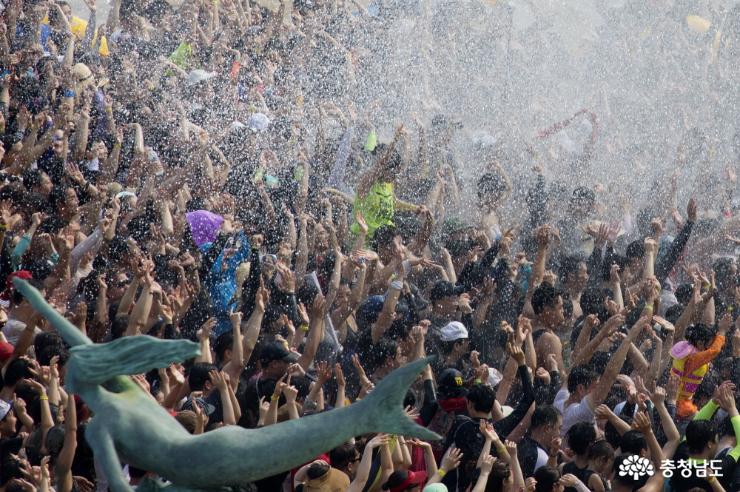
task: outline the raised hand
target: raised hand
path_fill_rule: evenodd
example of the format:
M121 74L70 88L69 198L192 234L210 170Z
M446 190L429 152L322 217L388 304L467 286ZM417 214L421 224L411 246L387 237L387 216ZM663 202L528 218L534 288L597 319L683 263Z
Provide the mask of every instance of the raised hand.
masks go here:
M463 457L463 455L460 449L453 446L447 452L443 457L441 464L440 469L446 472L456 469L459 465Z
M532 328L531 321L526 317L521 314L518 318L517 326L515 332L515 336L514 340L517 345L521 345L526 339L528 335L532 332Z
M282 392L286 399L287 404L288 403L294 403L296 400L298 394L298 390L296 387L292 386L285 385L283 388Z
M647 412L638 412L635 416L632 425L634 429L646 434L652 433L652 426L650 421L650 417L648 416Z
M507 350L510 355L517 363L520 366L524 365L525 359L525 355L521 348L515 344L510 341L507 344Z
M525 492L534 492L536 489L537 482L535 478L533 477L527 477L525 481Z
M613 413L609 407L604 404L600 404L594 411L594 415L596 419L605 420L609 418Z
M216 318L210 318L205 321L196 333L198 340L203 341L210 338L211 333L217 322Z
M225 376L224 378L224 373L216 370L211 370L209 373L210 379L214 386L221 392L227 390L227 382Z
M697 219L697 204L695 199L691 198L688 203L687 207L687 211L688 221L692 223L695 223Z
M332 369L326 361L322 361L317 364L316 373L317 371L317 384L323 385L332 378Z
M490 474L494 464L498 459L490 455L483 456L480 466L481 473Z
M496 442L500 440L500 439L493 426L491 423L485 420L481 420L479 425L479 429L484 438L492 442Z
M342 368L340 364L337 362L334 366L334 372L337 384L337 386L341 387L345 387L346 386L346 382Z
M372 450L381 446L388 445L390 442L390 435L381 433L372 438L367 444Z

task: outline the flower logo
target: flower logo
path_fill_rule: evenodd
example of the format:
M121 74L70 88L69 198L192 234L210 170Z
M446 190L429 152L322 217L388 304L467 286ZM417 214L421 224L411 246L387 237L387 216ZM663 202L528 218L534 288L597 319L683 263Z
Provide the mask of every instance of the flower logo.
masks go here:
M635 480L639 480L639 478L646 476L653 476L655 472L652 464L649 459L635 455L631 455L619 464L619 476L631 476Z

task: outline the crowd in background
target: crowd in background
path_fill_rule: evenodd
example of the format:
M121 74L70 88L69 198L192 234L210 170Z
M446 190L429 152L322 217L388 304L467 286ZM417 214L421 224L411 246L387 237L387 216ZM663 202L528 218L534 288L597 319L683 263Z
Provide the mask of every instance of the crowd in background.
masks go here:
M390 18L414 14L401 3L297 0L272 12L251 0L188 0L177 6L162 0L115 0L104 24L97 18L95 0L85 0L90 16L81 19L64 0L7 0L0 3L0 278L6 279L1 301L0 486L5 492L106 491L109 483L84 437L92 412L64 383L69 347L13 286L13 278L27 279L62 314L97 344L137 335L198 341L200 357L132 378L193 435L232 425L255 429L347 406L364 398L390 372L420 358L435 356L405 397L408 416L443 437L431 442L384 434L358 436L308 463L250 484L232 484L245 490L364 491L723 491L740 491L740 391L740 278L737 267L740 232L736 174L740 139L721 140L728 161L716 163L711 150L722 135L693 128L684 135L666 175L642 187L617 184L642 178L641 170L600 170L599 116L587 109L540 132L541 140L586 121L589 135L581 149L571 146L566 161L538 151L542 143L482 150L477 161L459 156L454 142L465 130L459 114L420 107L389 131L381 103L369 96L384 87L371 68L378 62L362 40L382 36ZM153 473L121 463L133 489ZM740 14L727 12L728 32Z

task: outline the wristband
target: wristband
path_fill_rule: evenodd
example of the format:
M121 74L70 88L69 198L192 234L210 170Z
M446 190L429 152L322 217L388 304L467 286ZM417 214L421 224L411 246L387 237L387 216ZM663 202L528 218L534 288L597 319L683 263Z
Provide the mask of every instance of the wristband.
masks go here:
M42 395L38 398L43 401L45 400L49 400L48 395L42 394L44 395Z
M63 92L63 96L66 98L75 97L75 91L74 91L70 89L65 89Z
M304 332L308 332L309 330L309 325L304 323L299 326L299 329Z
M271 401L278 401L280 396L281 395L277 395L273 394L271 397Z
M403 282L399 280L395 280L390 283L390 288L397 290L402 290L403 286Z
M446 471L440 468L437 472L440 477L443 478L444 478L447 473Z
M479 378L475 378L474 382L477 386L478 385L482 384L482 380Z

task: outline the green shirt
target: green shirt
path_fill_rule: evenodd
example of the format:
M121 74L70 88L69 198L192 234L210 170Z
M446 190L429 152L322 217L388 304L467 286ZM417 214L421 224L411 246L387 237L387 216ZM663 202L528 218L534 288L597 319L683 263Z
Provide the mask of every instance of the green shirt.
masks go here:
M372 237L377 229L386 225L393 225L393 219L395 212L395 199L393 183L382 183L378 182L373 185L367 195L363 197L356 197L354 204L354 211L362 214L368 227L368 237ZM351 229L354 234L359 234L360 231L359 226L356 222L352 224Z

